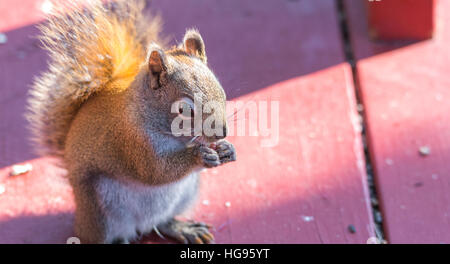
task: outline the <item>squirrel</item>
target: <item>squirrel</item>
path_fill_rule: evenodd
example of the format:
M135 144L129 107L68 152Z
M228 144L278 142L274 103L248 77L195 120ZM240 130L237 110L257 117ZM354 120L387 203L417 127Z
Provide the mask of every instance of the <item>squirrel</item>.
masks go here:
M104 3L100 0L94 0L83 6L74 5L57 9L40 28L41 32L40 39L49 54L48 70L36 78L29 94L27 118L38 154L56 156L62 161L61 165L67 170L67 178L73 190L76 207L74 225L75 234L82 243L131 243L154 231L159 234L182 243L214 243L210 225L199 222L179 220L175 217L192 205L198 191L199 172L205 168L215 167L236 160L236 152L234 146L226 140L226 95L220 83L208 66L204 42L199 32L188 28L181 43L169 49L165 48L165 40L160 37L161 27L160 19L157 15L151 18L144 16L145 1L123 0ZM218 107L210 114L219 124L215 131L222 129L223 133L187 135L172 134L171 125L174 118L193 119L199 112L193 102L198 95L205 102L217 102Z

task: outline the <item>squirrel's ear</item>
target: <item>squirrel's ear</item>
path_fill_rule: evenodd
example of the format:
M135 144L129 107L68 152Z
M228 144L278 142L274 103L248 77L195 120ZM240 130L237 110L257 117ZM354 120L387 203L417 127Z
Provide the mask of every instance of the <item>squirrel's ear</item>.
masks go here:
M205 64L207 61L207 59L205 50L205 46L202 38L199 32L195 29L190 29L186 31L186 32L183 39L183 43L185 50L188 54L196 56L202 60Z
M151 44L149 48L148 57L148 62L149 68L153 75L154 74L159 74L167 69L166 64L166 58L164 52L159 46L155 44Z
M160 74L167 70L166 57L164 52L159 46L155 44L151 44L149 48L147 59L150 72L154 78L152 78L151 85L153 89L155 89L161 86L160 79Z

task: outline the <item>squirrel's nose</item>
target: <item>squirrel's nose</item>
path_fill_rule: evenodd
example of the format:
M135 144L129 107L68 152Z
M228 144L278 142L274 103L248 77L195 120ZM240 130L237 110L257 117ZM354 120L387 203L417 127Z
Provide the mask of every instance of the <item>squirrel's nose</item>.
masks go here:
M226 137L227 135L227 129L224 125L223 130L223 131L222 135L215 135L215 138L218 139L222 139Z

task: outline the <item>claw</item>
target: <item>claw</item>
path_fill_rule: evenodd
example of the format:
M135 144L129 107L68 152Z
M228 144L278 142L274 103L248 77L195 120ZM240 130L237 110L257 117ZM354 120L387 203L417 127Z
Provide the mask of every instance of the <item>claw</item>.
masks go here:
M191 222L194 226L199 227L205 227L209 229L213 228L213 226L209 224L202 222L196 222L192 220L188 221Z
M210 225L203 223L190 221L184 222L177 220L173 219L165 224L158 226L158 228L154 228L163 234L172 238L181 243L201 244L210 243L214 243L214 236L209 232Z
M156 226L154 226L153 229L157 235L161 238L165 240L167 240L160 232Z

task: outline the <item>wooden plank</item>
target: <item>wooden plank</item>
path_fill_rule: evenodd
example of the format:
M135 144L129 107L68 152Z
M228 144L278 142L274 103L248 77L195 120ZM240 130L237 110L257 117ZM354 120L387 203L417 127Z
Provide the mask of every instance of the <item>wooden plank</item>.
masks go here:
M450 15L447 11L450 7L450 1L439 1L437 5L437 20L441 26L433 40L419 42L393 50L391 45L369 42L365 30L363 6L352 1L347 1L347 8L349 12L353 46L358 60L357 66L359 75L360 87L368 124L369 143L372 159L375 163L376 180L384 218L384 224L388 239L392 243L450 243L450 233L448 229L450 221L450 169L449 165L450 155L450 106L448 102L450 95L450 79L448 75L450 56L448 45L450 38ZM419 154L420 147L428 147L431 153L426 156Z
M26 127L26 123L24 115L27 91L32 83L33 77L46 67L46 54L40 49L38 40L32 36L37 36L37 30L32 26L28 26L5 33L9 41L5 44L0 44L0 88L1 92L0 101L0 167L6 166L36 157L30 150L29 139L29 132Z
M350 75L350 70L347 65L339 65L320 72L292 79L276 84L256 93L238 98L238 100L276 100L280 102L280 127L279 144L271 148L260 148L261 137L233 137L229 139L237 146L239 162L206 172L200 202L206 200L210 201L210 206L199 205L195 214L198 218L224 228L216 234L220 241L235 243L364 243L373 233L370 211L367 200L367 189L365 183L364 161L358 130L352 123L356 119ZM352 235L347 229L349 225L355 225L357 233ZM228 202L232 203L230 207L223 206Z
M214 1L194 0L188 1L178 0L172 1L152 0L149 9L162 15L164 24L164 30L177 41L181 41L182 36L187 28L195 27L204 35L208 54L208 62L219 77L227 93L229 99L254 91L262 89L267 86L285 80L317 71L344 62L338 28L336 22L335 5L328 0L319 0L314 3L307 1L287 1L279 2L267 0L258 1L257 5L251 0ZM174 15L174 6L183 11Z
M369 28L370 36L376 40L421 40L431 38L435 27L434 10L437 0L370 0L367 1L368 11Z
M65 243L68 238L73 236L73 212L75 207L70 187L64 177L65 171L57 168L53 165L55 160L48 158L43 158L21 163L21 165L28 163L32 164L33 170L26 174L14 176L10 176L11 167L0 169L0 188L3 192L0 196L0 243Z
M151 2L150 9L161 13L165 21L164 31L173 34L179 40L187 27L198 27L205 40L209 61L233 101L279 101L279 142L275 147L261 148L262 135L230 136L238 151L238 162L207 171L202 177L200 196L192 211L184 216L212 223L217 229L215 233L218 243L364 243L374 235L364 169L364 161L358 127L350 68L344 62L334 2L325 0L276 3L268 0L259 1L257 6L251 1L160 1ZM32 161L35 168L31 174L9 178L10 165L33 157L23 139L23 135L16 136L17 131L24 131L25 123L19 117L23 114L22 97L18 95L7 98L8 107L2 107L3 117L16 122L13 129L7 125L0 130L1 143L11 142L2 154L4 169L0 171L0 183L7 189L0 197L0 229L8 229L8 236L0 236L0 242L47 242L64 243L67 237L72 236L71 224L74 205L68 187L61 179L63 173L57 169L45 158ZM2 76L0 89L12 94L9 83L15 83L14 91L25 91L32 77L38 70L45 69L45 65L29 67L25 65L1 61ZM38 50L32 50L37 62L44 60L46 55ZM31 44L30 40L24 35L17 34L17 43ZM142 242L164 242L152 236ZM49 230L52 226L59 231L32 233L36 230ZM348 231L349 224L357 228L354 234ZM50 205L45 202L57 199L58 205ZM21 28L6 33L12 37ZM26 73L26 77L17 78L17 72ZM46 186L52 186L48 193L41 191ZM16 47L6 46L9 54ZM248 122L258 122L250 117Z
M0 32L4 32L9 31L35 23L45 18L43 10L48 10L50 0L21 0L20 3L20 7L16 4L12 3L12 1L0 1L0 10L2 10L2 18L0 21Z

